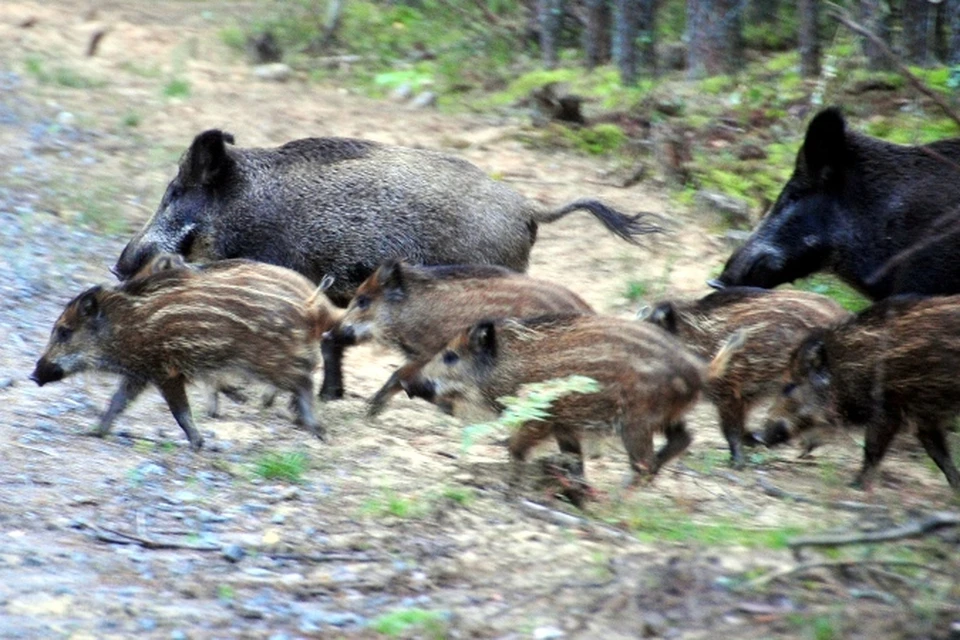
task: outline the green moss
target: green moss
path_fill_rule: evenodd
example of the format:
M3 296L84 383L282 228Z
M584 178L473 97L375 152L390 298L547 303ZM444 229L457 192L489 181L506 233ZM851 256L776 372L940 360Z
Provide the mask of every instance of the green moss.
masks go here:
M698 84L701 91L706 94L711 95L716 95L733 91L736 87L736 82L730 76L722 75L718 75L700 80Z
M611 124L598 124L592 127L584 127L577 129L565 129L565 134L573 143L577 149L592 155L600 155L614 152L620 149L627 142L627 137L617 125Z
M834 276L829 274L817 274L793 282L794 288L827 296L833 299L846 309L852 312L857 312L869 306L870 302L867 298L848 285L844 283Z

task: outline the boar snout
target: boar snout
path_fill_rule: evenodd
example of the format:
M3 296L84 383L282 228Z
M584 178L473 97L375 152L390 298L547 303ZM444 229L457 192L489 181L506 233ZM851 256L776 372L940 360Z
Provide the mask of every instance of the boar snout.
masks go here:
M758 246L745 245L732 256L719 276L708 283L715 288L723 288L727 286L751 286L763 288L771 288L784 281L781 275L784 269L786 260L782 251L775 247L765 243Z
M145 264L153 257L160 252L160 248L155 244L136 245L131 241L123 250L115 265L110 270L119 280L126 280L136 275Z
M772 447L787 442L791 436L789 427L785 419L775 419L767 422L762 434L754 434L757 440L768 447Z
M434 382L418 376L414 378L401 381L401 385L410 398L421 398L432 403L436 398L436 386Z
M62 367L43 357L39 359L33 372L30 376L30 379L42 387L44 384L61 380L65 377L65 372Z

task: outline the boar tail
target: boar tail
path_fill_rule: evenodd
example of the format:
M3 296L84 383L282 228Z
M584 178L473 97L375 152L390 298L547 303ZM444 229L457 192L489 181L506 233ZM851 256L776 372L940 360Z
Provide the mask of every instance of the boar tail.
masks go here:
M645 222L643 212L630 217L594 199L578 199L558 209L550 211L542 210L535 213L532 220L537 223L548 223L553 222L574 211L581 210L587 210L603 223L609 230L624 240L636 244L636 236L663 231L659 226Z
M310 297L306 300L305 305L312 320L311 339L319 340L324 333L332 328L342 317L344 311L334 306L324 292L334 283L334 277L326 275Z
M746 331L742 330L737 330L727 338L725 342L709 364L707 371L707 381L713 381L723 376L732 357L734 355L742 349L746 341Z

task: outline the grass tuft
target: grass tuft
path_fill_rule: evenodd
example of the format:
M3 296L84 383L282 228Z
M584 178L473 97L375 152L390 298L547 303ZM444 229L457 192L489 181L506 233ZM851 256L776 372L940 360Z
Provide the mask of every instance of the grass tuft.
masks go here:
M281 480L291 483L302 483L304 475L309 466L309 458L305 453L299 452L268 452L259 457L254 464L254 473L261 478L268 480Z

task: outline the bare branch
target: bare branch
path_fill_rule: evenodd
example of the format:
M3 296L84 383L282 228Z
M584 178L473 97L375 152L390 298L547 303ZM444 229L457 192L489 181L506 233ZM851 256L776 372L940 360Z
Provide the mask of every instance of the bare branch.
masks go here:
M831 561L804 563L788 568L777 570L751 580L738 586L737 591L754 589L765 585L773 581L821 568L833 569L838 568L863 568L868 569L872 567L901 567L919 569L933 573L950 576L950 572L944 571L934 567L915 562L895 560L842 560L838 561ZM898 579L903 577L896 574Z
M835 4L831 3L831 16L852 31L861 35L869 40L887 57L892 61L902 75L920 92L929 98L950 118L960 126L960 117L947 103L942 97L928 87L908 69L895 53L891 51L884 41L872 32L852 19L847 11Z
M827 534L808 536L802 536L789 541L789 546L796 551L804 547L828 547L857 544L885 542L921 536L941 528L955 526L960 526L960 513L946 512L936 512L919 521L915 521L896 527L879 531L861 532L849 531L836 534Z

